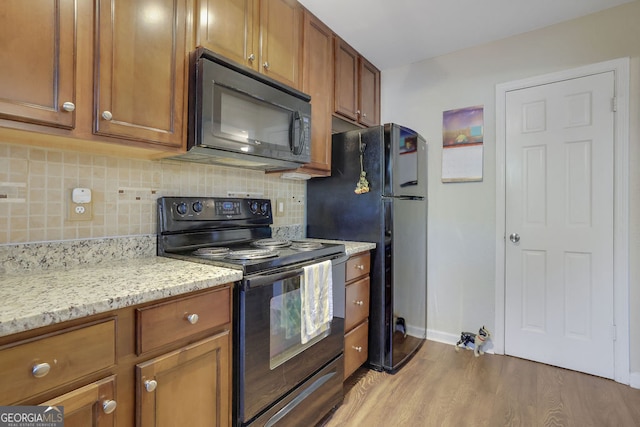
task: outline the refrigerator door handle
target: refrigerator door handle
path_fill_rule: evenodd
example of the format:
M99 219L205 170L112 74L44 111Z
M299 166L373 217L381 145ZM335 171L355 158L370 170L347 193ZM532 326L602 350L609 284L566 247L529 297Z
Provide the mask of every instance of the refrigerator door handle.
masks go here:
M415 186L418 185L418 181L416 180L411 180L413 181L408 181L404 183L400 184L400 188L401 187Z

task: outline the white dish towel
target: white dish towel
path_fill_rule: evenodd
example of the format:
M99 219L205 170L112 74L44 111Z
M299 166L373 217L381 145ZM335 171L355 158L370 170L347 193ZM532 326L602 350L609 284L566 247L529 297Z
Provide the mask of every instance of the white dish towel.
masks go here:
M303 267L304 273L300 289L301 299L301 343L305 344L312 339L329 329L333 314L332 275L332 265L331 261L326 261Z

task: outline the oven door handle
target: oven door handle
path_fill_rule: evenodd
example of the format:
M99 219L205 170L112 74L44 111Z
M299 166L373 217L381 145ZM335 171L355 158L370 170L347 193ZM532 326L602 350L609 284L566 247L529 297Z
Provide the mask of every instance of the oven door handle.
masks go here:
M305 271L301 268L297 269L283 272L271 274L261 275L249 278L244 280L243 290L246 291L250 290L252 288L273 284L274 282L303 275Z

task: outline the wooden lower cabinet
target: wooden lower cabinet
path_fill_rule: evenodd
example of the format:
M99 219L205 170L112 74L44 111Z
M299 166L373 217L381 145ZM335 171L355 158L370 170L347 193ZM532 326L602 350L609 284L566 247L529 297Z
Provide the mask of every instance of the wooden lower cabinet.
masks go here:
M346 265L345 280L345 326L344 357L345 363L344 380L350 376L368 360L368 324L370 293L370 252L365 252L350 257Z
M228 331L137 365L136 370L136 378L137 426L177 426L181 425L193 427L224 426L230 424L231 416L229 360L230 336Z
M116 385L115 376L111 376L101 380L97 381L88 385L50 400L41 404L43 406L64 406L64 427L86 427L90 426L101 427L112 427L116 425L114 413L117 407L115 396Z
M33 405L64 406L64 427L146 426L231 426L231 329L232 311L231 284L209 289L61 323L0 338L0 405Z

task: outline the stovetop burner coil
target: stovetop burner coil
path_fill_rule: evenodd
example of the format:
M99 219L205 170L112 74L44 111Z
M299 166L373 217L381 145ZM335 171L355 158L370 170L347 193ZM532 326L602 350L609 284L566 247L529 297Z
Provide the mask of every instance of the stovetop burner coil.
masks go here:
M223 258L230 252L229 248L225 247L208 247L206 248L201 248L195 251L194 250L194 255L203 257L212 258Z
M252 245L257 247L266 248L282 248L287 247L291 245L291 241L283 239L271 238L261 239L253 242Z
M279 253L277 251L269 249L252 249L248 250L231 251L225 256L230 259L242 260L265 259L263 258L277 257Z
M309 251L318 249L322 247L322 243L318 242L304 241L294 241L291 245L291 249L302 251Z

